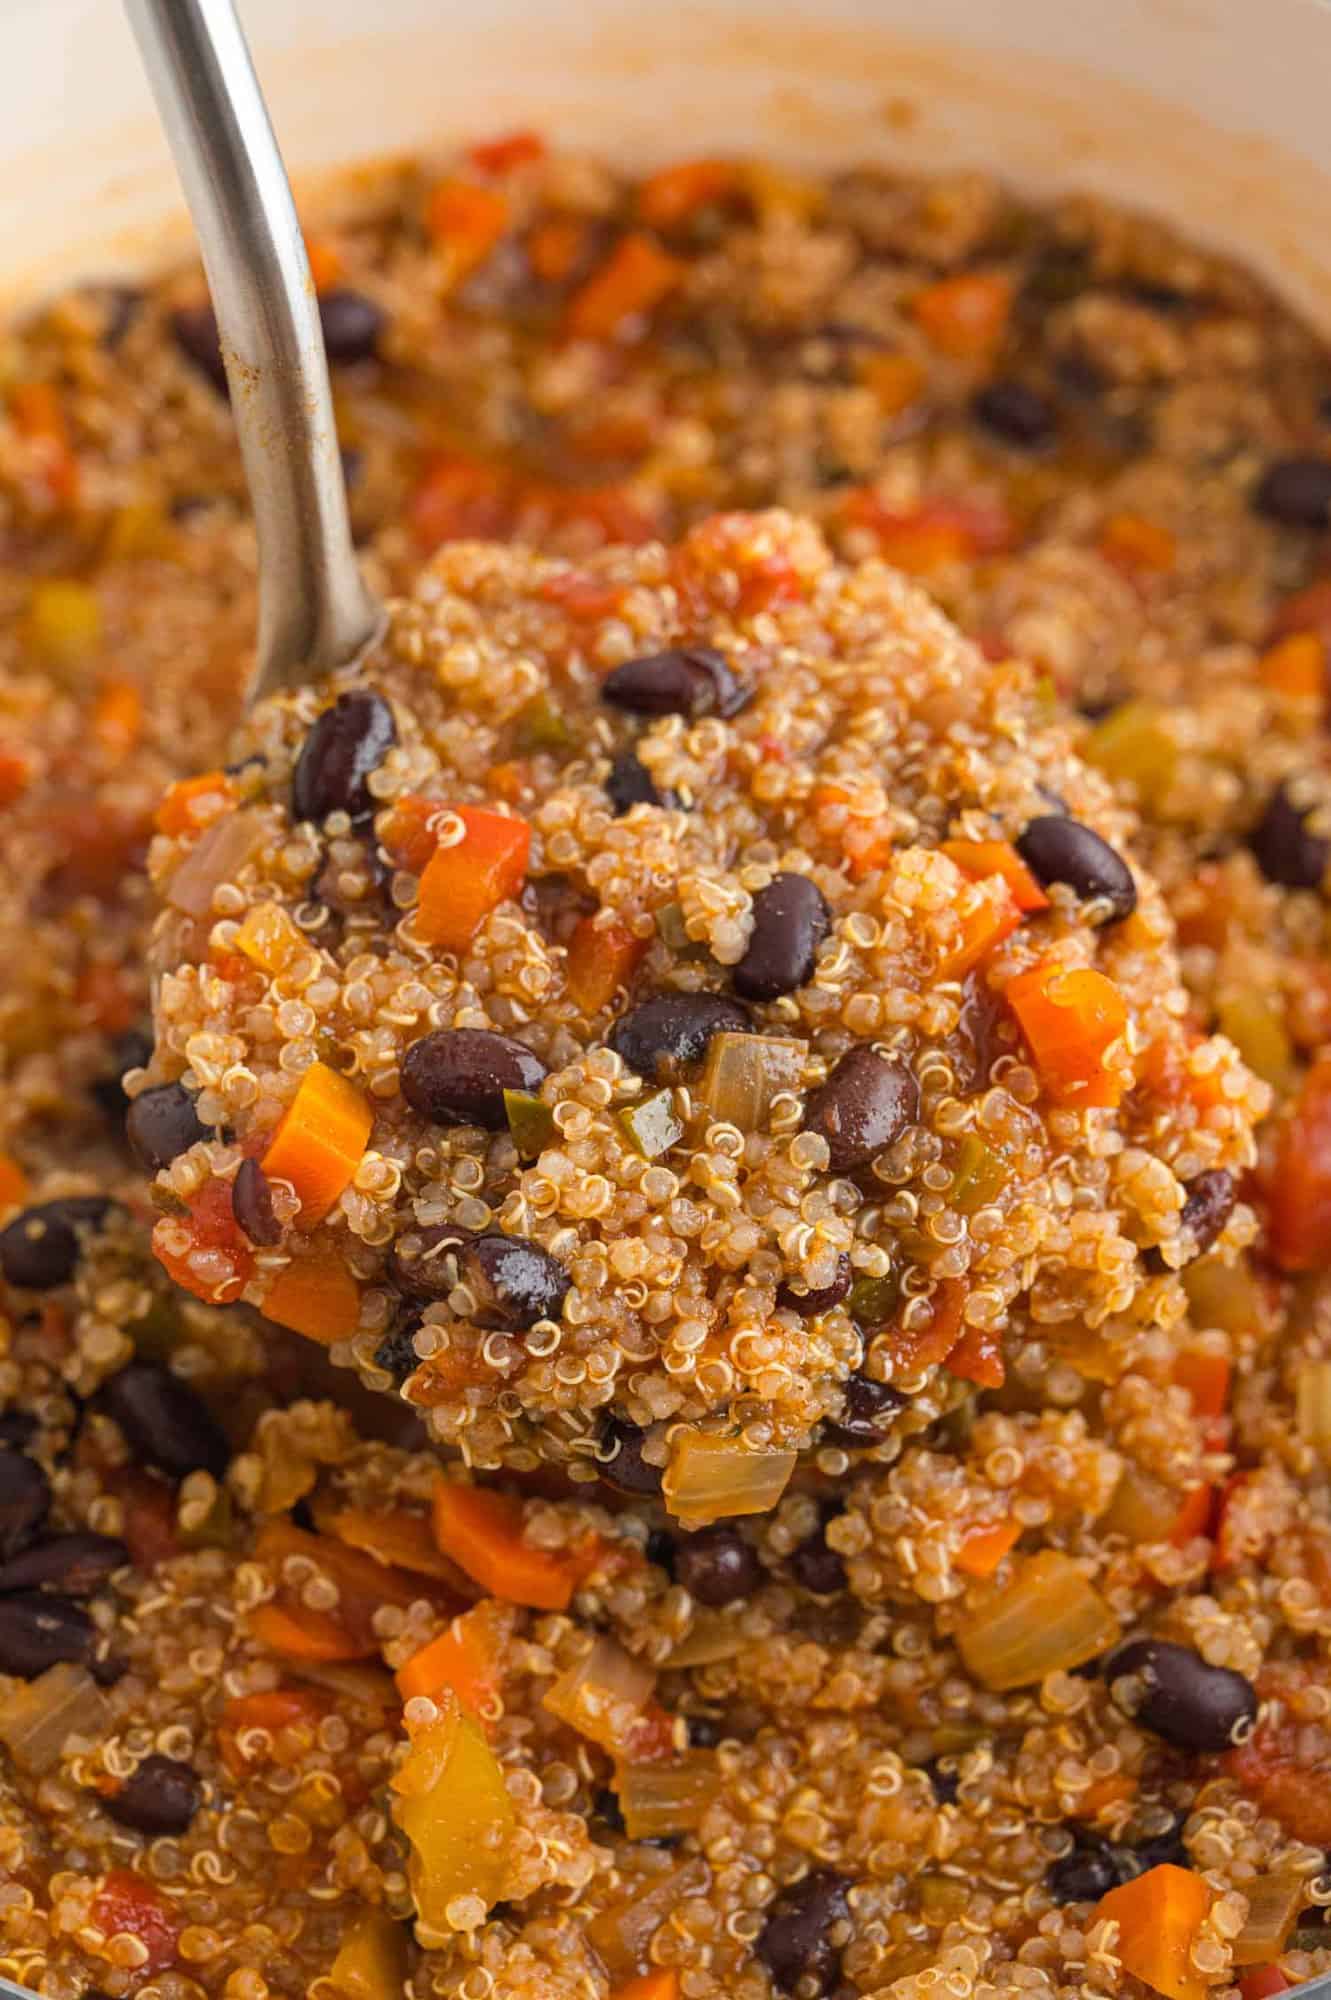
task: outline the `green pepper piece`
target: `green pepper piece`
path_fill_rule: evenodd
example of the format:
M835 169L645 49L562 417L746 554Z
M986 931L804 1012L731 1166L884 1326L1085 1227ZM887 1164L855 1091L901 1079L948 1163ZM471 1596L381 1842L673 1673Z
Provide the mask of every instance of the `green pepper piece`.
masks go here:
M899 1282L894 1272L882 1277L861 1277L853 1284L847 1299L847 1308L856 1324L866 1328L880 1327L893 1317L899 1298Z
M522 1091L506 1089L503 1094L505 1111L511 1137L521 1158L534 1160L553 1139L556 1131L552 1109L539 1097Z
M684 1134L684 1125L676 1111L673 1091L667 1087L619 1111L618 1119L628 1141L644 1157L650 1159L658 1157L668 1151Z
M974 1134L967 1134L959 1149L950 1198L953 1206L970 1216L996 1199L1009 1179L1008 1171L1001 1159Z
M514 747L525 755L540 751L562 751L570 745L571 735L568 723L547 692L543 691L531 697L516 717Z

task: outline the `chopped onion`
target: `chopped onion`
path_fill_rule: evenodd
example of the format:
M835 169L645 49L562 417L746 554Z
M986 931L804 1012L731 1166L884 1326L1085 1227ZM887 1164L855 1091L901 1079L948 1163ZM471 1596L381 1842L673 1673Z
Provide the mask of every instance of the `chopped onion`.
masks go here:
M805 1042L741 1033L721 1033L712 1037L698 1091L698 1099L714 1119L734 1125L743 1133L758 1132L766 1126L775 1095L799 1089L806 1053Z
M629 1839L634 1840L668 1836L696 1829L709 1805L720 1795L720 1773L714 1752L694 1750L673 1761L620 1765L615 1788Z
M1300 1913L1308 1903L1309 1878L1289 1873L1270 1873L1241 1886L1250 1906L1244 1928L1233 1942L1233 1961L1239 1966L1264 1964L1276 1959L1286 1949Z
M587 1939L615 1979L624 1979L640 1969L656 1931L688 1898L704 1894L711 1878L706 1863L699 1857L668 1868L651 1883L635 1877L631 1893L594 1916L587 1925Z
M696 1610L689 1633L672 1651L665 1663L669 1669L689 1668L711 1664L734 1656L742 1650L746 1642L738 1618L730 1611Z
M609 1637L599 1637L583 1661L560 1675L544 1696L542 1705L586 1738L613 1752L619 1752L630 1738L632 1727L653 1693L655 1674Z
M1324 1460L1331 1460L1331 1361L1305 1362L1298 1370L1296 1382L1296 1405L1298 1430Z
M722 1518L766 1512L777 1504L795 1467L796 1453L792 1450L750 1450L741 1439L688 1431L675 1442L663 1482L663 1494L668 1510L688 1527L704 1526Z
M384 1669L367 1664L303 1660L292 1657L283 1661L283 1670L295 1679L328 1689L350 1702L373 1711L385 1712L400 1708L401 1700L392 1675Z
M971 1616L957 1631L957 1644L968 1670L988 1688L1003 1691L1040 1682L1054 1671L1069 1671L1106 1651L1119 1638L1120 1626L1115 1614L1068 1556L1046 1549L1023 1563L1014 1581L978 1613Z
M1129 1465L1121 1475L1101 1524L1108 1532L1121 1534L1135 1546L1168 1541L1179 1517L1181 1494L1134 1465Z
M30 1683L21 1685L0 1703L0 1738L20 1769L37 1776L56 1766L68 1740L75 1734L95 1742L109 1733L111 1712L108 1703L84 1668L70 1663L58 1663Z
M202 919L210 914L216 888L234 877L261 845L265 837L264 819L253 811L242 809L228 813L207 828L172 877L166 891L166 902L190 916Z

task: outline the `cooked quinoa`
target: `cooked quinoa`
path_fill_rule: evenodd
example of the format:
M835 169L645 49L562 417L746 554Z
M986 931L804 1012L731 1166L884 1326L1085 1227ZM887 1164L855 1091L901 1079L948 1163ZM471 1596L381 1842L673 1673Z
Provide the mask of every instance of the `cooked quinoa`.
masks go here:
M10 842L0 900L5 1333L0 1350L0 1970L55 2000L254 2000L314 1991L319 2000L741 2000L1035 1996L1258 2000L1331 1965L1331 1504L1331 1086L1323 720L1330 480L1325 349L1245 275L1144 220L1077 199L1034 211L987 176L798 178L764 165L695 161L639 184L519 134L449 164L396 171L356 214L311 236L354 517L372 581L397 597L389 636L354 686L317 689L235 726L254 620L253 549L215 339L195 272L60 298L0 346L0 793ZM1051 961L1108 982L1082 1017L1117 1030L1059 1059L1038 968ZM886 1138L860 1160L827 1083L845 1057ZM502 1118L489 1041L458 1065L412 1047L457 1032L505 1038ZM765 908L813 949L742 972Z

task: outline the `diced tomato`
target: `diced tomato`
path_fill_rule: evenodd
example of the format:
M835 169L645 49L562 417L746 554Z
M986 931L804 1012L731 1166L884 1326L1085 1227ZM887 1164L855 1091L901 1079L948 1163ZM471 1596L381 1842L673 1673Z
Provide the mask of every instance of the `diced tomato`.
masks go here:
M674 1720L655 1700L649 1702L633 1719L624 1735L622 1753L625 1761L634 1764L667 1760L676 1753Z
M498 175L545 158L548 149L544 140L536 131L520 130L474 144L468 151L468 160L478 171Z
M1331 649L1331 578L1324 578L1287 597L1279 608L1271 625L1269 637L1273 640L1292 634L1307 632L1319 634L1325 646Z
M312 1687L283 1687L226 1700L217 1724L217 1739L224 1764L234 1777L241 1777L258 1762L260 1754L252 1743L243 1745L240 1739L252 1730L265 1730L271 1740L262 1753L263 1760L283 1764L301 1760L313 1746L315 1731L331 1706L332 1696ZM286 1748L277 1741L286 1731L299 1731L301 1740L293 1749Z
M946 1358L948 1373L986 1388L997 1388L1003 1384L1005 1377L1001 1335L994 1330L968 1326Z
M1262 1723L1246 1743L1225 1754L1223 1762L1227 1774L1293 1838L1321 1848L1331 1843L1331 1740L1323 1729L1286 1714L1281 1719Z
M908 1330L899 1326L893 1327L884 1338L899 1373L915 1372L947 1360L962 1334L964 1311L968 1288L963 1279L943 1279L937 1285L933 1295L931 1319L923 1328Z
M1209 1535L1216 1506L1215 1488L1203 1485L1193 1489L1185 1495L1169 1534L1169 1540L1175 1547L1185 1547L1195 1539Z
M74 1001L82 1015L102 1033L119 1034L131 1026L142 1010L139 993L121 968L104 961L93 961L82 967L75 985Z
M425 554L452 540L502 539L511 529L514 493L512 475L503 468L450 454L438 454L430 460L407 508L408 524L417 545Z
M608 584L599 578L574 570L566 570L546 577L539 587L539 593L542 598L561 607L571 619L580 622L594 622L613 616L618 610L624 588L623 584Z
M161 1972L176 1961L180 1932L174 1916L154 1885L131 1869L118 1867L107 1872L94 1898L91 1912L93 1923L108 1939L125 1933L139 1941L148 1957L134 1970L147 1978Z
M627 983L647 947L646 941L620 923L602 924L592 917L585 917L579 922L569 943L566 972L566 991L582 1013L589 1016L600 1012Z
M940 500L928 501L908 512L888 508L871 486L850 495L845 508L847 522L872 534L882 558L911 575L927 575L947 564L1005 552L1015 546L1017 526L1009 513L997 504Z
M1275 1996L1289 1989L1293 1982L1274 1964L1245 1968L1239 1972L1237 1981L1241 2000L1273 2000Z
M19 750L0 746L0 809L13 804L26 790L31 777L31 767L25 754Z
M188 1204L187 1218L163 1217L154 1228L152 1246L155 1255L176 1283L196 1296L212 1303L225 1303L237 1298L253 1271L253 1249L234 1218L229 1183L210 1179ZM175 1231L183 1226L191 1240L183 1253L169 1247ZM201 1252L208 1260L201 1270L191 1260Z
M1231 1368L1228 1358L1224 1355L1197 1348L1184 1348L1176 1358L1172 1370L1172 1381L1187 1391L1195 1413L1203 1417L1217 1417L1224 1414L1228 1406Z

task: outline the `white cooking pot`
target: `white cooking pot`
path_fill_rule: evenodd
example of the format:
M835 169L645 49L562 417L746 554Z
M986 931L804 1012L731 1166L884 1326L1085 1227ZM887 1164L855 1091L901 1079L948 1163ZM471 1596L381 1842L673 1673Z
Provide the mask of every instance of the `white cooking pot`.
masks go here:
M1090 188L1154 210L1261 267L1291 299L1331 328L1331 7L1322 0L898 0L490 0L482 7L445 0L243 0L243 12L291 169L307 188L347 164L522 125L632 161L759 148L792 162L994 166L1025 189ZM11 296L161 256L180 201L116 0L0 0L4 175L0 179L0 273Z

